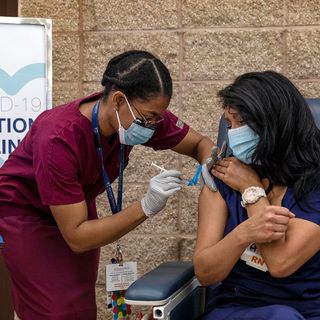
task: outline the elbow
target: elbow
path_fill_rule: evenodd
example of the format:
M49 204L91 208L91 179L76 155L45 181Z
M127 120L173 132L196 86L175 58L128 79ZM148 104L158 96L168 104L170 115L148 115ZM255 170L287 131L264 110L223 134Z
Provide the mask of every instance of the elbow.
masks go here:
M203 274L195 272L196 277L199 282L201 286L205 286L205 287L210 285L216 282L217 281L209 281L211 280L210 277L207 276Z
M270 275L275 278L284 278L288 277L293 274L296 270L288 261L282 260L283 261L278 261L276 262L267 264Z
M195 275L199 282L202 286L208 286L221 281L225 279L227 275L222 274L222 273L217 270L212 270L215 269L206 264L206 261L200 261L206 259L202 259L199 257L194 257L193 261L194 265L194 269Z
M87 250L78 246L73 246L69 245L70 249L72 250L74 254L82 254L89 250Z
M76 254L80 254L84 253L89 250L91 249L89 248L87 248L84 244L83 246L83 242L78 240L75 236L70 234L64 237L66 243L72 251L72 252Z
M72 242L68 241L70 242L67 242L67 243L69 247L73 252L73 253L77 254L81 254L86 252L87 251L89 250L80 245L76 243Z

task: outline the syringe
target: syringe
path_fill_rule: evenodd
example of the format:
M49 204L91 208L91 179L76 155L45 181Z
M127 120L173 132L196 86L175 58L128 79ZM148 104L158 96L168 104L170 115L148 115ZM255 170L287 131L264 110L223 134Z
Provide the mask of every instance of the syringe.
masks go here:
M168 171L168 170L158 165L153 162L152 161L151 165L159 169L164 172L167 171ZM189 185L189 180L181 179L181 183L184 185Z

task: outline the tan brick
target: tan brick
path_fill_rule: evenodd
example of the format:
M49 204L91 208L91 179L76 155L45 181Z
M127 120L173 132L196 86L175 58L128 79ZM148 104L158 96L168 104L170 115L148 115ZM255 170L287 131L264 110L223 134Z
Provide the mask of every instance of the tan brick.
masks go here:
M197 229L198 215L198 199L200 191L199 189L199 185L194 186L186 187L182 190L181 198L181 202L180 225L180 232L187 234L195 234Z
M85 34L84 49L84 81L100 81L105 70L108 61L114 56L128 50L134 49L150 51L161 59L166 64L174 80L178 78L179 61L178 57L179 47L178 33L115 33L110 34L106 33L89 33Z
M54 82L53 85L53 106L57 106L68 102L81 97L81 93L79 89L79 85L78 83L70 82Z
M235 0L224 0L220 1L212 0L203 0L199 1L195 0L186 0L182 2L182 24L186 27L198 27L231 26L235 27L250 26L270 26L283 24L284 20L284 2L281 0L272 0L268 1L264 0L247 0L243 1Z
M169 198L165 207L163 210L150 219L148 219L135 229L131 233L148 235L151 234L172 234L178 231L178 225L177 227L178 219L178 200L180 192L177 192L175 195ZM148 184L142 185L131 184L127 184L125 189L124 198L124 207L127 207L133 203L140 200L146 193L148 188Z
M239 31L235 32L194 32L185 34L185 53L183 63L183 70L184 78L188 80L202 80L225 79L231 79L245 72L254 71L260 71L270 69L277 71L282 71L282 46L281 33L277 31Z
M218 101L217 96L218 91L232 81L227 81L220 84L194 83L185 83L182 88L182 114L181 118L189 124L194 129L201 132L217 132L220 118L223 112L222 108ZM215 139L212 135L210 138Z
M175 28L178 24L177 9L175 0L152 1L138 0L130 0L124 1L110 0L106 2L105 0L84 0L84 30L121 30L144 29L162 29Z
M178 214L179 192L177 194L169 198L165 208L154 217L152 219L148 219L135 229L130 232L133 234L170 234L174 233L178 231L178 218L177 220ZM128 207L137 201L140 201L146 192L148 188L148 184L132 184L125 183L124 187L123 198L123 209ZM109 204L106 193L105 192L97 198L97 209L99 217L104 217L112 214L111 212ZM114 194L117 198L117 180L113 185Z
M319 0L310 0L306 1L296 0L288 0L288 20L289 24L296 25L313 25L320 24L320 4Z
M190 237L192 238L187 238L181 239L180 244L180 260L185 261L192 261L192 259L195 247L196 242L196 238L194 237Z
M320 76L320 63L319 59L320 53L320 30L312 30L310 31L290 31L288 34L288 58L287 56L288 64L288 76L292 78L314 78Z
M53 37L53 50L52 54L53 64L53 77L54 81L69 81L71 82L78 81L80 73L79 69L80 47L79 41L79 37L75 35L63 35L55 34Z
M149 182L150 178L161 172L159 170L150 164L153 162L167 169L179 169L178 156L176 153L170 150L161 150L156 152L151 148L143 146L135 146L130 154L130 160L128 165L125 171L125 181L134 183L135 182Z
M103 91L103 87L101 86L100 82L90 82L88 83L84 83L83 86L83 95L85 96L89 95L94 92Z
M179 243L179 239L173 236L143 235L130 235L130 234L121 239L121 247L125 261L137 261L138 265L138 273L139 277L147 272L148 272L156 267L161 263L167 261L177 261L179 257L178 251ZM101 251L99 269L98 284L105 284L105 267L110 261L114 254L116 246L114 244L103 247Z
M53 1L33 0L19 0L20 12L20 16L23 17L49 18L52 19L53 27L53 32L60 31L78 31L79 25L79 6L77 0L57 0Z
M310 81L307 80L303 81L294 81L295 84L298 88L302 94L305 98L320 98L320 90L319 81Z

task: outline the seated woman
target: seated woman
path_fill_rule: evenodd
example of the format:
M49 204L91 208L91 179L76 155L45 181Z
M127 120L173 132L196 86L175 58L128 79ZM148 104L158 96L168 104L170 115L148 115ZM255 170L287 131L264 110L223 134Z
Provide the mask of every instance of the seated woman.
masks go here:
M270 71L243 74L219 93L224 109L224 116L228 125L228 140L234 157L228 157L218 162L212 170L218 190L215 194L205 187L200 194L198 235L194 258L195 272L200 282L205 286L220 282L219 286L209 289L208 306L204 319L217 320L229 319L246 320L273 320L320 319L320 140L320 132L315 124L311 113L302 96L294 85L283 75Z

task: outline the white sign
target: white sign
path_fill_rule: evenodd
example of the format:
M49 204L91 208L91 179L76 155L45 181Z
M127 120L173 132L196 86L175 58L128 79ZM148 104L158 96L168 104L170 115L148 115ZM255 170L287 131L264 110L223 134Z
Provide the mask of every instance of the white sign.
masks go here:
M133 282L137 280L137 262L126 262L122 264L124 265L114 264L108 264L106 267L106 281L107 291L109 291L126 290Z
M51 64L52 56L52 47L51 42L52 36L50 19L16 18L0 17L0 39L1 43L0 58L0 167L20 142L30 127L37 116L43 111L52 107L52 68Z

